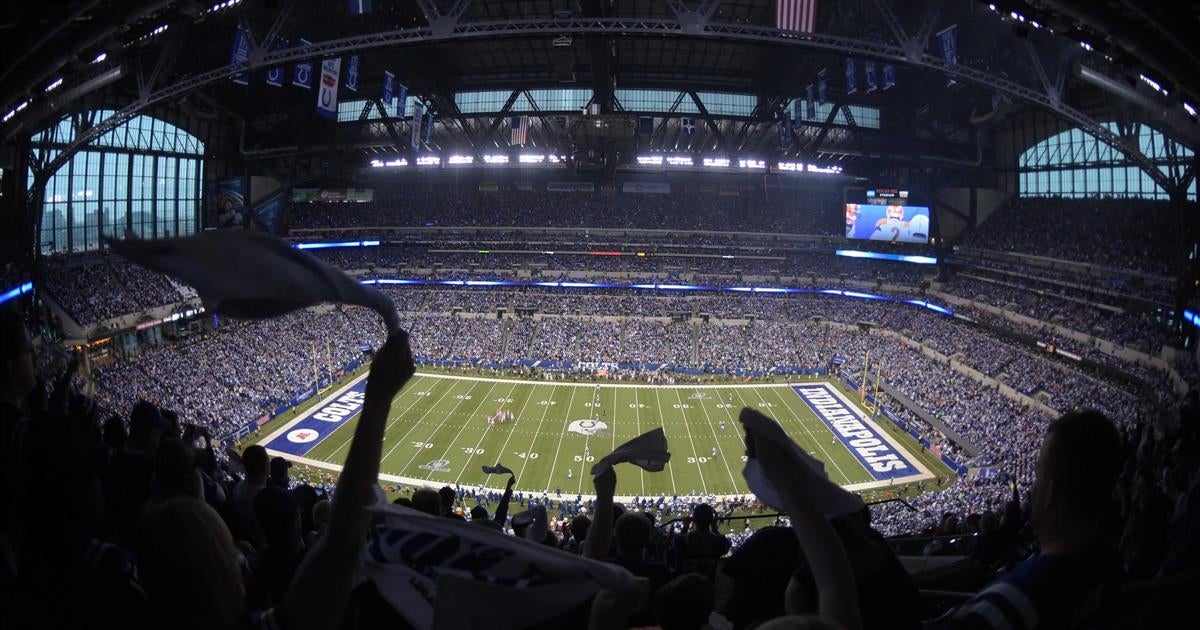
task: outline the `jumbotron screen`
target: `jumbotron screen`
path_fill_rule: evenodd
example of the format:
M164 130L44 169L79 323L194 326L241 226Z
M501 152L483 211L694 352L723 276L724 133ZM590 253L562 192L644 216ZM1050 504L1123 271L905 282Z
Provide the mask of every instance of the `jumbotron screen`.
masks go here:
M875 205L846 203L845 207L846 225L846 237L852 239L924 244L929 242L929 207L893 204L889 205Z

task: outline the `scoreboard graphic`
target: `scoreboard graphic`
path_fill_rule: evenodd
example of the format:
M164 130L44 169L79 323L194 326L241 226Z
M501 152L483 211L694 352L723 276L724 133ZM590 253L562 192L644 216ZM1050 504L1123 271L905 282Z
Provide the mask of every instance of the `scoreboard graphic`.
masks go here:
M846 238L853 239L924 244L928 243L930 224L928 207L893 204L886 205L854 204L845 204Z

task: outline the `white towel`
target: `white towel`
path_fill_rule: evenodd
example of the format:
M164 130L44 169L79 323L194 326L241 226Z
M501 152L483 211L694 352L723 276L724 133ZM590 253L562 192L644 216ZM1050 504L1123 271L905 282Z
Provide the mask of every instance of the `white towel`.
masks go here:
M646 470L652 472L662 471L670 458L667 440L661 426L632 439L623 444L594 464L591 469L591 474L595 476L604 473L618 463L629 462Z

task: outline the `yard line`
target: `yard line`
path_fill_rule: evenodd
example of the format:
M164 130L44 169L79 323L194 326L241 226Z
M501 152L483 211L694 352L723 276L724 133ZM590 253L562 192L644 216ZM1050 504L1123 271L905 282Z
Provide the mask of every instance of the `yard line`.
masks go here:
M504 442L500 448L496 462L500 463L499 456L502 456L512 435L516 432L516 428L520 421L529 402L533 396L533 392L536 391L537 385L534 384L520 410ZM479 485L485 485L489 482L492 475L488 474L484 481ZM476 450L481 443L484 437L480 437L480 443L476 445ZM512 391L509 392L511 397ZM456 484L459 482L456 479Z
M555 473L557 462L563 439L566 433L570 422L570 408L578 388L572 388L570 398L567 407L567 418L564 422L563 428L559 434L559 439L555 455L547 482L546 489L542 492L548 493Z
M548 404L544 405L544 411L539 421L537 429L535 429L529 446L525 452L526 456L521 468L519 479L521 479L526 468L531 458L533 448L536 443L540 433L541 428L547 415L549 410L553 405L548 403L553 403L553 388L549 388L550 395L547 401ZM575 390L572 387L572 392Z
M466 399L465 396L473 396L472 392L474 391L475 385L466 393L461 395L465 398L460 398L451 410L444 415L451 418ZM400 470L398 474L404 477L404 472L408 469L418 456L426 449L421 448L416 451L404 466ZM434 430L424 442L427 443L433 438L444 425L439 423L435 426ZM396 447L403 443L403 438L394 445L392 450L394 451ZM489 393L495 386L494 383L488 389Z
M584 475L584 470L587 469L587 457L589 453L589 436L585 435L584 456L584 460L581 466L577 494L581 494L582 490ZM589 419L594 420L596 411L600 409L599 405L601 388L597 387L594 391L593 402L593 406L589 408ZM615 427L610 427L610 431L614 436L613 440L615 445Z
M402 392L402 397L404 393L413 394L414 401L404 410L400 413L390 417L390 420L385 427L385 437L390 428L397 421L410 411L421 401L428 397L415 396L414 390L420 391L416 383L412 383L412 387L408 388L408 392ZM351 442L353 438L354 431L350 431L351 435L347 438L333 451L329 455L325 461L332 461L332 457L339 451ZM445 392L447 392L454 387L448 387ZM430 379L425 379L417 382L423 382ZM349 426L349 421L344 427Z
M697 399L698 406L702 409L714 437L714 441L718 442L718 447L720 447L720 439L704 404L704 399ZM738 485L729 466L728 461L725 455L723 447L719 451L720 456L727 470L732 486L732 492L737 493ZM679 394L680 390L676 390L677 396L680 400L682 405L682 398ZM700 393L698 389L696 393Z
M453 449L458 439L466 428L471 425L474 414L479 412L485 402L488 402L487 396L490 396L495 387L494 383L484 396L480 403L472 414L468 415L467 419L462 425L443 454L440 459L446 459L451 450ZM481 441L491 426L485 426L480 438ZM464 471L473 456L473 454L465 458L467 463L462 468ZM509 393L505 395L505 399L509 397L515 388L515 383L510 389ZM425 477L428 479L432 478L433 470ZM460 469L459 478L462 473ZM457 484L457 478L455 483Z
M640 422L640 404L637 397L637 389L633 389L634 395L634 404L635 416L637 427L637 435L641 435L642 433ZM638 466L641 480L642 496L645 497L645 470ZM673 488L674 490L673 474L672 472L672 478ZM614 396L616 391L614 387ZM669 463L667 465L669 468Z
M445 396L455 388L451 387L446 389L426 410L417 421L412 424L404 434L394 441L392 448L381 458L380 462L381 470L383 464L394 451L416 427L423 423L426 416L434 410ZM387 435L385 429L385 442L392 441Z
M709 495L704 480L704 476L698 460L699 456L696 452L694 442L691 442L691 436L689 430L688 435L689 440L692 444L694 462L697 467L701 480L701 485L705 495ZM660 414L664 414L660 393L656 388L655 394ZM677 495L678 493L675 486L675 481L672 472L672 481L673 493ZM683 423L686 429L686 416ZM663 422L665 436L665 419ZM682 414L682 409L679 410Z

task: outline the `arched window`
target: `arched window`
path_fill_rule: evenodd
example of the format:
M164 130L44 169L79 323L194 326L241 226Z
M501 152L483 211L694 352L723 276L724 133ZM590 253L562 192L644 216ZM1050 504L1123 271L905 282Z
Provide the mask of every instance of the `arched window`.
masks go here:
M197 137L167 122L148 116L138 116L99 137L77 153L48 179L44 195L40 247L43 254L100 250L102 235L123 238L129 229L142 238L156 238L191 234L196 232L201 204L204 145ZM52 159L74 141L76 125L71 118L65 118L54 127L35 134L31 140L36 150L44 152ZM101 120L113 115L113 111L97 111L94 120ZM33 170L27 175L32 186Z
M1024 197L1058 196L1075 198L1090 197L1128 197L1166 200L1169 194L1137 166L1128 161L1122 153L1079 128L1061 132L1042 141L1022 153L1018 159L1020 195ZM1137 135L1142 153L1166 174L1171 153L1167 146L1168 140L1162 133L1148 126L1137 125ZM1193 152L1182 145L1175 145L1176 158L1190 158ZM1194 201L1196 197L1196 185L1194 181L1187 197ZM1105 123L1111 132L1117 133L1116 123Z

